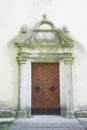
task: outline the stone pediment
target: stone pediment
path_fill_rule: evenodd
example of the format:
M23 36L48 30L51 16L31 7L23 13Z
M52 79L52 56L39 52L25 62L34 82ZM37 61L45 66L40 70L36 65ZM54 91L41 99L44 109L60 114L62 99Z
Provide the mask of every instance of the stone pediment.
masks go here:
M73 44L73 42L72 37L71 39L66 28L60 29L61 28L57 28L59 29L55 28L54 24L46 19L46 16L43 16L43 20L37 23L33 29L29 29L28 31L27 26L23 26L21 29L21 31L17 38L16 39L16 43L28 44L37 43L51 43L61 45L68 45L72 46Z

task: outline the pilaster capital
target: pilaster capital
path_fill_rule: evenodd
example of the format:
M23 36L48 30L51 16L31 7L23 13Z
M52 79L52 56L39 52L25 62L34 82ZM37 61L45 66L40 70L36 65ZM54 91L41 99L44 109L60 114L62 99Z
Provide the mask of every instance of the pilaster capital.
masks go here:
M20 56L16 57L16 59L19 65L22 64L26 64L27 60L27 58L25 57L18 57Z
M74 60L74 57L65 57L64 59L64 63L67 64L72 64Z

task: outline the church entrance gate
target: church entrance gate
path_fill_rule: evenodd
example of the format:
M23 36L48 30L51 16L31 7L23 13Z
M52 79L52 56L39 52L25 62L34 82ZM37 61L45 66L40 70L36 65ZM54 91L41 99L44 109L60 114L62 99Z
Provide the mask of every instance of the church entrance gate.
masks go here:
M45 16L42 21L41 21L36 25L34 29L30 29L29 31L26 27L21 29L18 39L18 41L16 37L16 41L15 44L18 49L17 61L19 65L19 84L20 88L19 97L19 116L30 116L35 113L40 114L61 114L61 116L72 117L74 116L73 94L73 63L74 59L72 51L72 49L74 45L73 41L68 34L68 32L65 27L64 29L57 28L49 21L48 21Z

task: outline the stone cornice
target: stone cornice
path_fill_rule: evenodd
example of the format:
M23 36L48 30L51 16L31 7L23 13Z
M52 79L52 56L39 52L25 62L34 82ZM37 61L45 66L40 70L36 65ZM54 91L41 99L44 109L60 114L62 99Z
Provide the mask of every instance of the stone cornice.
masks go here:
M15 43L15 47L16 45L19 49L21 47L34 48L57 48L55 47L60 48L67 48L68 47L73 48L74 44L75 43L72 42L64 44L60 43L59 44L53 43L34 43L30 44L26 43Z
M17 58L18 64L25 64L28 58L29 59L34 60L39 61L37 60L42 61L51 61L49 60L53 61L57 61L63 59L65 63L69 63L73 62L73 58L74 59L72 55L72 53L58 53L60 54L56 53L55 54L53 53L33 53L35 54L31 53L21 52L23 53L18 53L18 57Z

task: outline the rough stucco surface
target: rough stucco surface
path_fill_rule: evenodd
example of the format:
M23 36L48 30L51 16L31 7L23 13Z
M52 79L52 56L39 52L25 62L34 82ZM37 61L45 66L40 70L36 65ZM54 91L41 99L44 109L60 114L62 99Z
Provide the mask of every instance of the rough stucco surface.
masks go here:
M12 109L17 107L18 105L18 79L19 81L18 74L18 66L16 62L16 55L15 55L17 50L11 47L7 46L5 47L7 48L3 49L3 50L1 54L3 54L0 57L1 57L0 68L0 91L1 89L0 94L0 109L7 109L12 108Z
M76 45L74 47L74 51L73 51L75 59L74 58L73 73L73 77L74 89L73 87L74 91L74 103L76 107L75 108L75 109L79 109L82 110L80 109L86 110L87 108L87 99L86 101L87 97L87 78L86 80L87 74L87 67L86 69L87 63L87 53L85 49L80 43L76 42Z

